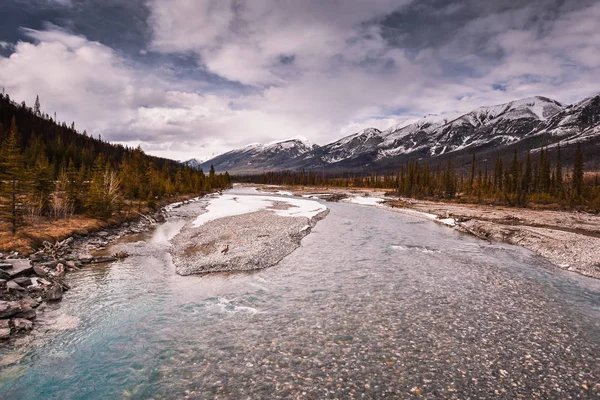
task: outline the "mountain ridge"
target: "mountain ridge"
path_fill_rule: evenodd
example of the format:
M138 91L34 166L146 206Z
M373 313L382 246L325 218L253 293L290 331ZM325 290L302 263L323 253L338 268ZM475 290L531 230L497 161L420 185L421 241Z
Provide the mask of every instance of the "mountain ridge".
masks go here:
M440 115L430 114L406 124L401 123L384 131L374 128L366 128L325 145L308 145L302 141L294 139L230 151L200 164L199 167L205 169L213 165L217 171L228 171L232 173L257 173L282 169L297 170L305 169L338 170L353 170L376 169L414 159L435 159L441 156L479 150L499 149L522 142L530 149L543 145L551 145L559 140L569 143L588 138L600 139L600 93L570 105L566 105L544 96L534 96L496 105L479 107L467 112L453 112Z

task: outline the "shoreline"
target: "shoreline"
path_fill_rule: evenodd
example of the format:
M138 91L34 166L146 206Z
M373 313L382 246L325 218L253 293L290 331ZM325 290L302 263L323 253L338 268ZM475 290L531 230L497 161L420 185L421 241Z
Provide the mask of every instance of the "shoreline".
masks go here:
M270 186L259 186L264 192L283 190L288 191L296 196L318 198L329 201L339 201L381 207L388 210L438 222L459 231L468 233L486 241L506 243L523 247L542 257L558 268L574 272L590 278L600 279L600 216L584 212L530 209L476 204L463 204L415 199L390 196L383 190L359 188L355 189L341 188Z
M67 274L90 265L111 263L127 257L126 253L110 255L98 255L121 238L131 235L146 233L164 221L170 212L184 205L201 200L201 196L167 204L148 214L140 214L137 218L133 218L84 235L75 234L55 243L45 241L43 247L23 258L16 252L0 258L0 343L6 345L31 332L35 327L35 320L39 312L44 312L47 303L57 303L61 301L64 293L71 289L65 280Z

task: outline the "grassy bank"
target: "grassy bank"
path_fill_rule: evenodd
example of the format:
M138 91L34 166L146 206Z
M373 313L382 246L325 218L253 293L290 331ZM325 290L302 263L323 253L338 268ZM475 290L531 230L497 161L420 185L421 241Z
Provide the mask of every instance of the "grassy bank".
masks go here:
M70 218L64 219L36 218L38 219L26 222L13 237L10 231L10 224L0 222L0 253L12 252L16 251L23 255L28 255L36 251L44 241L54 242L63 240L74 235L86 235L141 218L143 214L151 213L169 204L190 199L199 196L195 194L188 194L169 197L156 202L157 208L150 207L147 201L126 202L121 212L108 219L92 218L80 215L75 215Z

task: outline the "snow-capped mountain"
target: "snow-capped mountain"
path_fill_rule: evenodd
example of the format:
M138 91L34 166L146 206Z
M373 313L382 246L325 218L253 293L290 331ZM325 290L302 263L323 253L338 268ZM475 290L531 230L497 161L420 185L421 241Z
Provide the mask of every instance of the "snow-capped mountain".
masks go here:
M202 161L195 158L192 158L181 163L183 164L190 167L195 169L199 169L201 164L202 164Z
M299 137L292 139L265 144L250 144L241 149L231 151L213 158L199 165L201 169L208 170L212 164L217 171L243 171L248 172L272 170L279 169L289 161L295 159L303 154L309 152L317 147L305 138Z
M495 151L517 143L525 149L551 145L558 141L569 143L587 138L597 138L600 142L600 94L573 105L566 106L549 98L538 96L493 106L480 107L470 112L456 112L439 115L428 115L418 120L406 121L384 131L373 128L368 128L323 146L314 146L300 140L291 140L265 145L254 145L246 149L236 150L207 161L203 165L214 164L217 170L228 170L232 172L255 172L269 170L294 169L360 170L364 168L375 168L392 167L411 159L421 159L441 157L454 157L466 153Z

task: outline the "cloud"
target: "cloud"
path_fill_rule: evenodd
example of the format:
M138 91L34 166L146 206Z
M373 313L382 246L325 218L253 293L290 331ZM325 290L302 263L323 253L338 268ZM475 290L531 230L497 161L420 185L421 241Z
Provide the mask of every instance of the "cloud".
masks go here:
M31 103L39 93L45 112L57 111L60 120L75 121L77 126L111 140L138 145L155 154L177 158L204 157L252 142L267 142L302 135L317 143L326 143L369 126L384 129L412 117L455 110L468 110L484 104L495 104L533 95L544 95L568 103L600 90L594 83L600 81L600 39L596 21L600 19L600 3L586 0L534 0L527 2L504 0L496 2L433 0L414 1L380 0L371 1L213 0L149 0L146 11L137 11L122 43L133 40L136 46L119 46L117 37L99 31L101 24L94 22L95 41L77 33L76 27L85 25L86 12L67 28L50 25L44 30L21 29L25 41L0 44L6 57L0 57L0 82L14 98ZM100 14L106 16L117 9L121 0L115 0Z

